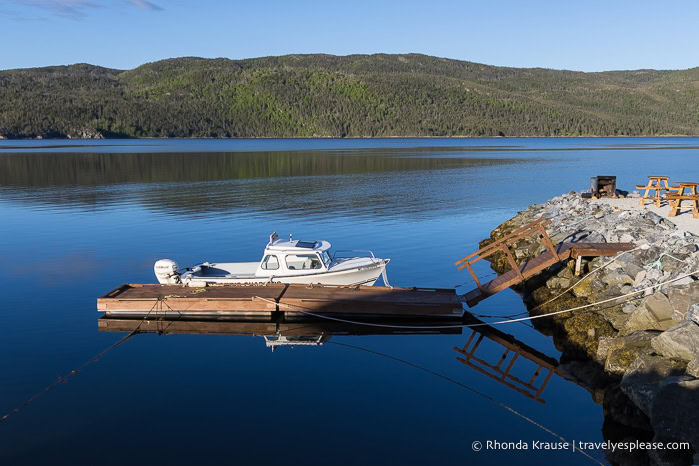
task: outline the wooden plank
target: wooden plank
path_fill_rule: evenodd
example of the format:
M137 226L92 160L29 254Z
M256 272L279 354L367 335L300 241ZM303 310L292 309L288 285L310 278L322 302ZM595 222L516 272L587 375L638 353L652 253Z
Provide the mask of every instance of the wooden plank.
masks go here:
M119 287L97 300L97 309L110 315L145 315L150 312L155 316L202 316L267 315L280 311L287 313L303 314L294 310L294 305L307 312L330 313L410 315L419 316L460 316L463 312L461 301L454 289L373 287L367 286L350 287L271 284L267 286L242 286L230 285L199 288L164 285L139 285L130 284Z
M304 287L289 287L280 301L280 309L288 314L304 314L295 310L323 314L329 313L358 314L422 315L449 316L460 315L464 312L460 299L453 289L392 288L386 287L367 287L358 290L347 288L314 287L310 290Z
M523 263L518 270L511 270L505 273L469 292L465 296L465 301L469 307L473 307L487 297L512 286L522 282L554 264L569 258L586 257L614 256L620 252L631 250L636 246L632 243L572 243L566 242L558 245L555 249L558 258L549 250L532 259Z

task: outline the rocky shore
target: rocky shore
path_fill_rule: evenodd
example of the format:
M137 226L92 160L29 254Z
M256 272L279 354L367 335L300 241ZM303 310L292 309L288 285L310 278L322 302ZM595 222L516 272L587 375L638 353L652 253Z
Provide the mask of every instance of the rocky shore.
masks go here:
M574 261L559 264L515 287L532 315L541 315L607 300L607 303L531 321L539 330L552 336L561 356L562 367L570 377L588 389L596 402L604 406L605 420L603 431L605 438L615 441L642 440L690 442L699 453L699 237L691 231L699 226L699 220L686 213L672 219L658 213L659 209L639 207L637 199L584 200L578 192L556 197L543 204L531 206L494 230L490 238L480 243L482 247L541 217L551 219L547 231L555 244L565 241L600 242L634 242L635 249L612 258L603 257L583 262L583 269L579 276L574 275ZM608 458L619 463L691 464L693 451L649 451L646 456ZM521 241L512 247L516 258L521 261L533 258L542 252L543 247L535 236ZM509 270L506 257L492 256L491 266L498 274ZM677 227L681 223L692 227Z

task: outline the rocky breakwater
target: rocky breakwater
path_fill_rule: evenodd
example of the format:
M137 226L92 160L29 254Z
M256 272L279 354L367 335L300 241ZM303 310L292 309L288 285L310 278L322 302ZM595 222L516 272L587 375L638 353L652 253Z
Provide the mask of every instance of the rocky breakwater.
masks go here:
M559 196L543 204L531 206L494 230L490 238L480 243L482 247L541 217L552 220L546 229L555 245L564 242L634 242L637 248L612 258L602 257L583 261L582 274L575 276L574 260L556 265L514 288L522 297L531 315L542 315L600 302L606 303L531 321L540 331L552 335L557 348L562 352L561 364L570 376L589 390L597 403L603 404L605 415L604 436L613 441L633 440L680 441L690 442L695 450L699 451L699 275L699 237L658 214L639 206L637 199L588 200L582 198L578 192ZM537 237L523 239L512 247L518 262L530 259L544 251ZM691 462L692 453L650 451L647 459L652 463L671 464ZM491 256L491 266L498 274L509 270L506 256Z

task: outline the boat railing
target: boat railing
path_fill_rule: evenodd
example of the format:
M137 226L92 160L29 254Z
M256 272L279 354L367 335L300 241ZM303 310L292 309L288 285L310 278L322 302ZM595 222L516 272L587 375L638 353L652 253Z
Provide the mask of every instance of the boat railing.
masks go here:
M351 253L354 255L346 255L342 254L340 257L347 258L366 257L370 257L375 260L376 258L373 252L369 250L338 250L334 252L332 259L334 262L339 253ZM364 254L364 256L360 256L356 254Z

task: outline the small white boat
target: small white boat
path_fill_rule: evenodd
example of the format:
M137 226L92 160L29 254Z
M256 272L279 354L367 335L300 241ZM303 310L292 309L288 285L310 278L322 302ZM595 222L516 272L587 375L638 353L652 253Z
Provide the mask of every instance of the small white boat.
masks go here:
M281 241L276 233L272 233L260 262L218 263L205 262L186 269L181 272L174 261L167 259L158 260L153 268L160 284L181 284L189 286L205 286L211 284L275 283L296 284L351 285L372 285L383 275L384 285L389 286L385 271L390 259L375 258L373 252L356 250L338 251L331 255L331 244L326 241L306 241L294 240L290 237L288 241Z

